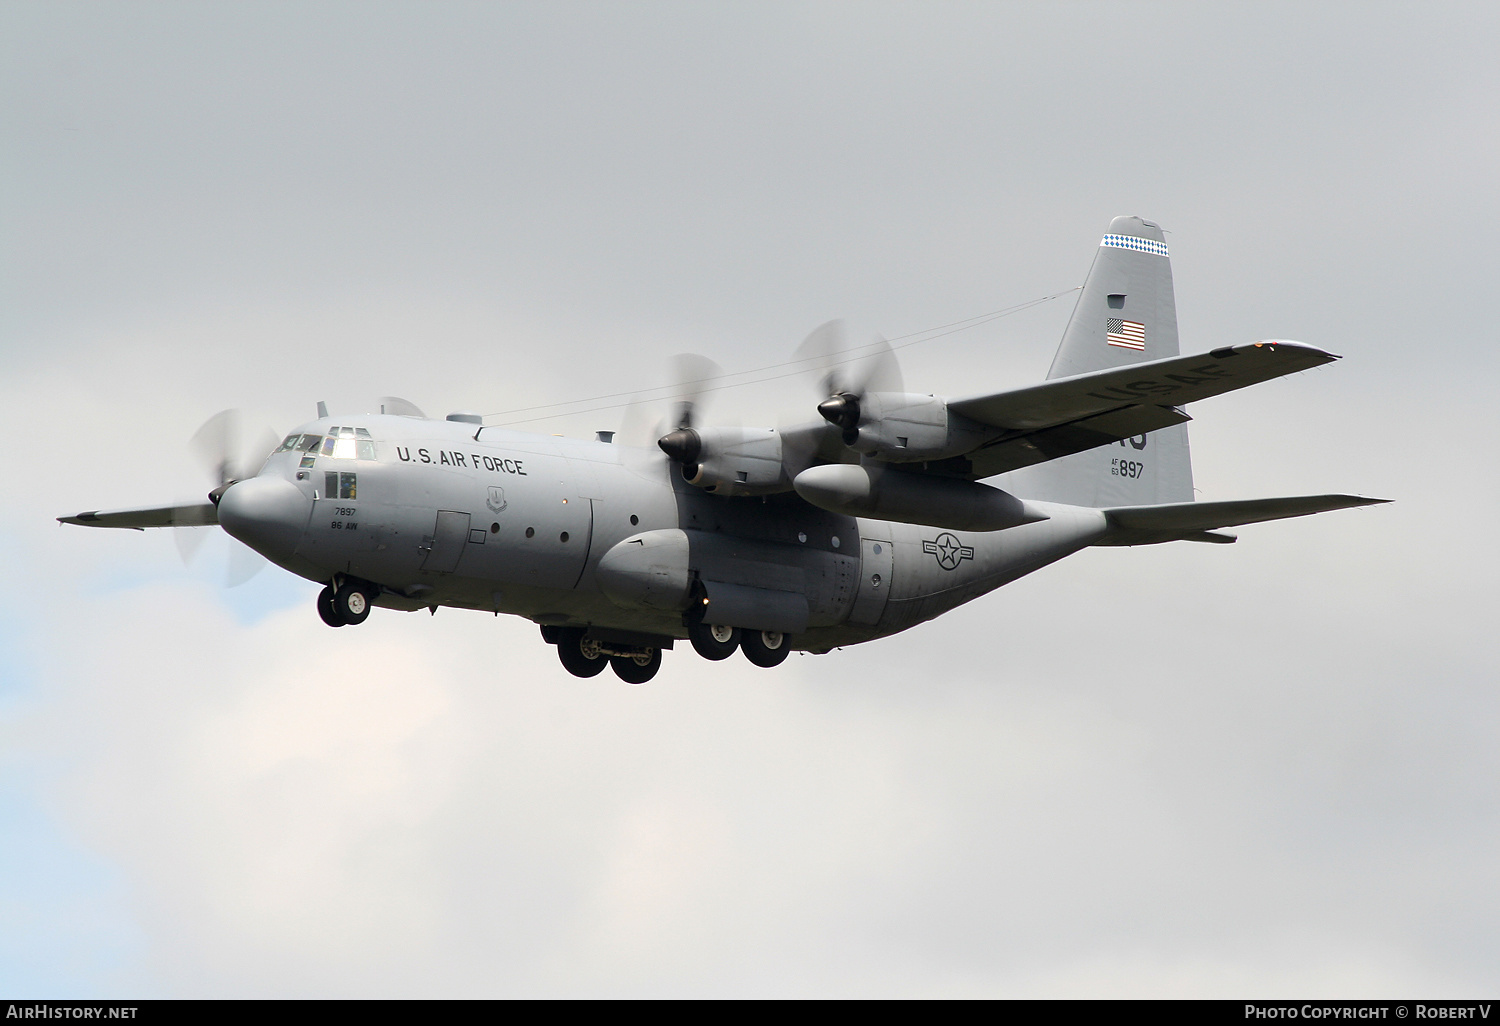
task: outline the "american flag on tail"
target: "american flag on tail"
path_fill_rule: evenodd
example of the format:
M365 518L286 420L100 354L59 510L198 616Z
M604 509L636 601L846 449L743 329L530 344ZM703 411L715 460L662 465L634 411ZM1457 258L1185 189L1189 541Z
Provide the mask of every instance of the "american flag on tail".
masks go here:
M1107 344L1140 351L1145 349L1145 332L1143 323L1109 317L1107 321Z

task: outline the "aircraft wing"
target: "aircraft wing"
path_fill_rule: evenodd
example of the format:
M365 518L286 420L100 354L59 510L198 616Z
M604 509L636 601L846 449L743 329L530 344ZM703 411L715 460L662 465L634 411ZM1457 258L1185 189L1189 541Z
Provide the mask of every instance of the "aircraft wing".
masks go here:
M146 528L184 526L205 526L218 525L217 508L209 501L187 505L84 512L71 516L57 518L59 522L84 526L118 528L142 530Z
M1332 494L1216 502L1193 502L1107 508L1103 510L1111 530L1097 545L1137 545L1179 540L1230 542L1235 540L1233 535L1216 533L1220 529L1341 509L1384 503L1392 500L1352 495Z
M949 401L947 409L982 424L1001 429L1006 433L955 460L931 465L934 470L956 471L975 480L1054 459L1190 420L1182 405L1334 361L1338 356L1299 342L1274 340L1218 349L1197 356L1174 357L1051 380L1033 386Z

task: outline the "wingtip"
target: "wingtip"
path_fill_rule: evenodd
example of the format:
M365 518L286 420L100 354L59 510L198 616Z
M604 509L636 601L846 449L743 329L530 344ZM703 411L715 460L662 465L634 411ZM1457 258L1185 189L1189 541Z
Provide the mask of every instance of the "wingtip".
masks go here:
M1336 354L1304 342L1288 339L1263 339L1251 344L1252 348L1270 347L1273 351L1278 348L1289 347L1320 356L1329 361L1339 360L1343 358L1341 354Z

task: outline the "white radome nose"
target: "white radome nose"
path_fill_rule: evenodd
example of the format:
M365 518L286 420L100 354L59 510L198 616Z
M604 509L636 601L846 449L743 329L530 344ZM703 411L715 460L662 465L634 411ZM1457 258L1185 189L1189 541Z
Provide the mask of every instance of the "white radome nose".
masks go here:
M219 523L228 534L270 559L291 557L298 545L311 513L311 500L291 482L279 477L255 477L232 484L221 497L217 510Z

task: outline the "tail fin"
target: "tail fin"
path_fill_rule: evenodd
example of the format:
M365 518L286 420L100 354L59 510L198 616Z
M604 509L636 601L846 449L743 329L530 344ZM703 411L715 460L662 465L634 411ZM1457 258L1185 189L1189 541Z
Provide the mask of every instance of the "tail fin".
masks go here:
M1047 378L1053 379L1179 355L1175 302L1168 249L1159 226L1134 216L1114 218L1100 245ZM1193 486L1186 425L1177 425L1003 475L996 483L1020 497L1085 506L1106 507L1193 501Z

